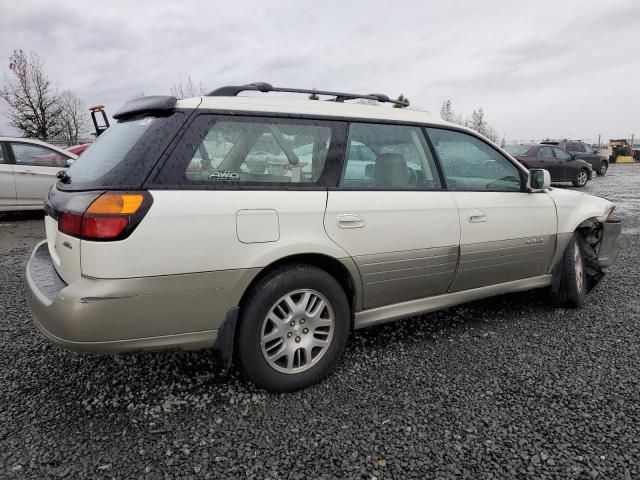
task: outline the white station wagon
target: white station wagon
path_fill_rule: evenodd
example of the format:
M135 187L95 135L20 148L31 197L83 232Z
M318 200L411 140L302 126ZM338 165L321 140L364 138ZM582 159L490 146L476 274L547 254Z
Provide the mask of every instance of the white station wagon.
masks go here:
M548 171L525 169L507 153L477 133L424 112L387 106L395 102L384 96L283 88L259 83L221 88L201 98L145 97L130 102L114 116L117 120L50 190L46 204L46 240L37 245L27 267L28 299L36 326L50 341L70 349L97 352L115 352L176 347L185 349L216 348L227 365L233 361L258 386L273 391L292 391L318 382L334 368L352 330L421 314L494 295L530 289L548 289L552 300L561 307L578 307L618 254L621 222L613 216L613 203L590 195L550 187ZM242 91L316 93L334 101L317 101L237 95ZM376 99L380 106L344 103L356 98Z

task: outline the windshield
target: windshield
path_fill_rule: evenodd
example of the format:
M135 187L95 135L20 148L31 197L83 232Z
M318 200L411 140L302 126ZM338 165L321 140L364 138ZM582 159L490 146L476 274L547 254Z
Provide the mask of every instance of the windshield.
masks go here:
M162 117L144 116L116 123L107 129L73 164L67 171L67 176L63 182L58 182L58 188L65 190L75 190L95 188L140 188L167 145L177 131L184 117L182 113L176 112L171 115Z
M505 150L512 155L522 155L526 154L531 147L531 145L507 145L504 147L504 151Z

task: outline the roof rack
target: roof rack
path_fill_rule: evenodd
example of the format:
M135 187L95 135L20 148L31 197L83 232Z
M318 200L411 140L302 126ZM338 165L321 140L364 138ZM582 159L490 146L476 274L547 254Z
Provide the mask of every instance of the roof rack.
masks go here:
M283 87L275 87L270 84L263 82L256 82L251 84L236 86L224 86L207 93L206 96L236 96L240 93L246 91L273 92L281 92L331 96L334 97L333 101L338 102L344 102L345 100L362 99L374 100L383 103L391 103L403 106L410 105L406 102L390 99L386 94L359 94L327 91L312 89L287 88Z

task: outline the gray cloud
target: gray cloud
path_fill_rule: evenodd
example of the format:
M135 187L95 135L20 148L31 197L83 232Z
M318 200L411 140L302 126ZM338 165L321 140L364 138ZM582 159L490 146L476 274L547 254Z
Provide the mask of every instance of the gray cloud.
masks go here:
M640 71L637 55L637 26L640 21L640 3L633 0L512 2L507 0L471 2L447 1L405 1L392 4L378 0L356 2L291 0L268 3L253 1L223 3L191 0L172 2L114 0L89 4L80 0L53 2L26 0L0 4L0 70L4 70L12 48L38 52L45 60L49 76L64 89L72 90L88 104L105 103L112 113L125 101L143 91L146 95L167 93L172 85L188 75L212 89L220 85L261 80L283 85L408 95L414 105L437 113L443 100L451 99L456 110L465 115L482 105L495 129L512 139L537 138L562 135L584 138L623 136L640 132L637 117L640 95L636 86Z

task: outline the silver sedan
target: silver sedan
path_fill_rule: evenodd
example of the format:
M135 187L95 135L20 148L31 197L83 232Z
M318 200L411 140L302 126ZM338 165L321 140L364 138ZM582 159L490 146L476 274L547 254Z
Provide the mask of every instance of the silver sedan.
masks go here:
M37 140L22 138L16 138L0 137L0 211L25 210L37 210L43 208L43 201L50 186L54 183L57 173L71 165L77 157L73 154L53 145Z

